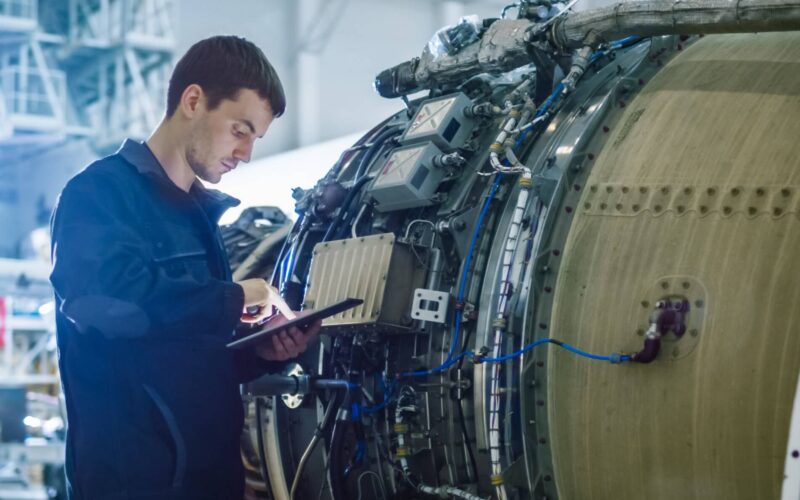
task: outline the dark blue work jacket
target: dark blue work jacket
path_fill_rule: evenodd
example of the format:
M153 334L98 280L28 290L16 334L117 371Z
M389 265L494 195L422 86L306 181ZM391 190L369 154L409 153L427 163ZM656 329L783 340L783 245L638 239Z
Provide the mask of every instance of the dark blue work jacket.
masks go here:
M53 284L56 297L59 362L68 415L66 470L72 499L242 499L244 482L239 446L244 410L237 385L279 366L258 360L253 353L233 354L225 348L240 317L244 300L242 287L231 282L231 273L217 223L224 210L240 202L219 192L206 189L197 181L188 194L173 184L146 145L128 140L117 153L93 163L70 180L60 195L52 221Z

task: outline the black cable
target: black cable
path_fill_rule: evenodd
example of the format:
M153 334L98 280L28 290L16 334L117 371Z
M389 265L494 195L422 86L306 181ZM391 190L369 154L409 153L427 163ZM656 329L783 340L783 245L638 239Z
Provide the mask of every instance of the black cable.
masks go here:
M265 452L263 436L262 420L262 411L261 409L262 399L258 396L255 401L257 440L259 460L262 477L267 492L271 491L271 487L269 481L265 458Z
M472 445L468 432L464 413L462 405L462 399L460 389L459 389L457 401L456 399L460 425L470 461L471 468L476 482L476 484L479 480L477 464ZM468 329L464 337L462 351L466 350L471 334L471 329ZM458 361L457 369L460 370L463 364L464 359L463 357Z
M365 175L369 166L377 152L382 149L385 142L393 136L398 135L402 132L402 128L398 127L391 127L383 131L372 141L372 145L362 156L360 160L358 169L355 175L354 179L358 180Z
M372 179L367 176L367 171L371 162L376 154L382 154L385 145L388 140L394 136L399 134L403 131L400 127L394 126L383 131L372 141L371 145L362 155L360 160L358 169L354 177L354 182L340 208L336 218L331 223L328 228L322 241L329 241L337 238L337 234L340 228L348 228L354 219L356 211L351 211L351 206L355 198L365 183Z
M324 242L329 241L338 229L339 225L343 221L344 216L353 200L365 183L371 179L367 176L363 176L354 182L342 204L338 215L330 224L322 240Z
M344 465L343 461L344 441L349 425L348 421L337 418L332 432L329 465L330 482L332 498L335 500L342 500L346 499L346 487L344 475Z

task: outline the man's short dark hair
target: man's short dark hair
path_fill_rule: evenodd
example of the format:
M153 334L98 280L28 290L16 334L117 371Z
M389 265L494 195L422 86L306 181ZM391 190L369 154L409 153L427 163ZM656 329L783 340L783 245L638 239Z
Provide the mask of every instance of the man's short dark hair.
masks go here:
M261 50L253 43L243 38L235 36L214 36L195 43L177 63L170 79L167 96L167 107L166 114L169 118L176 110L182 94L189 85L196 84L202 88L207 97L207 106L209 110L216 108L224 99L235 99L239 91L246 88L256 91L261 98L268 100L275 118L281 116L285 110L285 94L280 80L275 70Z

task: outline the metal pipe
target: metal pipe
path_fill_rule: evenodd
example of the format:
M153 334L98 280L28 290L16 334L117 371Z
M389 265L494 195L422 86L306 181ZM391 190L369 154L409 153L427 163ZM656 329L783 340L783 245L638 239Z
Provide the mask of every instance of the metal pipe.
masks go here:
M561 49L573 49L588 45L592 46L633 35L645 37L663 35L682 35L800 30L800 0L713 0L644 0L619 3L606 7L568 14L555 22L549 35L551 41Z
M316 429L313 437L303 454L298 465L292 485L290 493L290 499L295 500L300 481L307 462L322 436L322 434L329 421L335 407L335 398L329 402L322 421Z

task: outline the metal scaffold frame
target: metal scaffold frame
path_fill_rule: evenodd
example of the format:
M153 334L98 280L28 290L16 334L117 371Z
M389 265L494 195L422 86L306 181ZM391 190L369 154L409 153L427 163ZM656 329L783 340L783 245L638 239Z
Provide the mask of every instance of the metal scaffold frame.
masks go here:
M161 98L165 92L172 61L174 13L173 0L69 0L61 2L39 2L35 0L0 0L0 147L41 147L71 137L88 137L100 153L115 147L126 137L142 138L156 125L163 106Z

